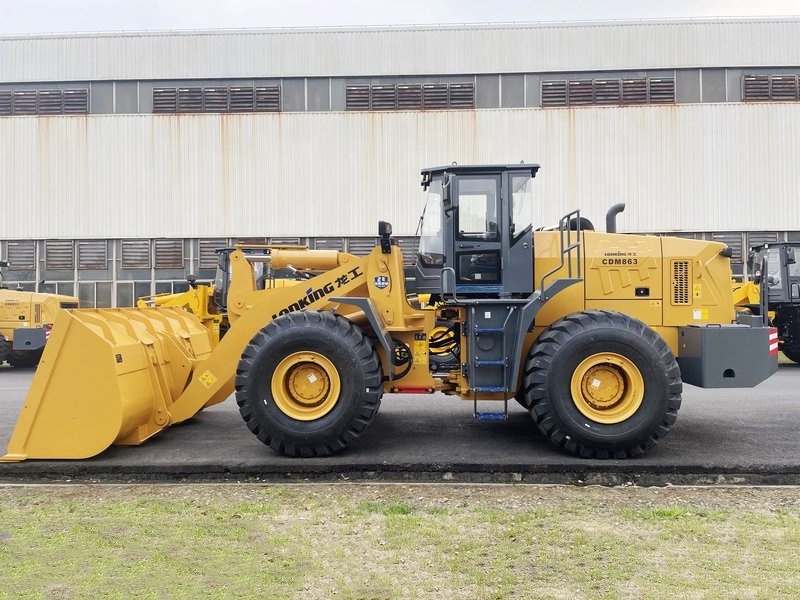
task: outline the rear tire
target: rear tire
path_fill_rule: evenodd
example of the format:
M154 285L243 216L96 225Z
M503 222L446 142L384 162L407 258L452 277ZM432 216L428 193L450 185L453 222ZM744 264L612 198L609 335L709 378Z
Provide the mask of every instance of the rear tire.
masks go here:
M792 362L800 364L800 350L782 350L783 354L785 355L787 359L791 360Z
M245 349L239 362L235 382L237 403L241 414L250 429L262 442L278 452L293 457L327 456L343 449L366 429L376 414L381 401L383 377L377 353L360 328L344 318L330 312L302 311L279 317L262 328Z
M6 359L11 366L17 368L31 368L37 366L39 363L44 349L38 349L36 350L9 350Z
M681 402L682 383L677 362L663 338L642 322L622 314L609 311L584 311L565 317L543 332L530 351L526 361L521 404L530 407L530 413L540 430L555 444L576 455L587 458L623 458L643 455L668 433L676 418Z
M6 360L8 355L9 349L8 341L6 339L4 335L0 335L0 365Z

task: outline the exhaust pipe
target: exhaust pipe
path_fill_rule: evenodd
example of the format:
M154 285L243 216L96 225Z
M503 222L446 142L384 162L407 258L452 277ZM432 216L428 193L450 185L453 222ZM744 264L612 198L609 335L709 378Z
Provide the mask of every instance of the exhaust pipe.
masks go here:
M617 203L612 206L608 211L606 215L606 229L607 233L616 233L616 217L619 213L624 211L625 207L625 203Z

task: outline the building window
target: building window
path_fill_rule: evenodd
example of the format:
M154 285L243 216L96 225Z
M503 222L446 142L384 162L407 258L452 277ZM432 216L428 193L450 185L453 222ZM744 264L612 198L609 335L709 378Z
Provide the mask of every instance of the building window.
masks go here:
M743 75L743 92L742 97L744 101L795 101L799 99L798 94L798 76L793 74L784 74L780 75Z
M645 78L552 80L542 81L541 87L542 107L571 106L626 105L675 103L675 85L674 78L654 78Z
M153 113L227 113L250 112L277 112L281 110L280 96L281 89L279 85L253 86L213 86L157 87L153 89Z
M89 96L88 89L41 89L37 90L0 90L0 116L25 115L84 115L89 113Z
M346 86L346 111L440 110L452 109L458 110L475 108L475 87L472 81L462 83L396 84L352 85Z

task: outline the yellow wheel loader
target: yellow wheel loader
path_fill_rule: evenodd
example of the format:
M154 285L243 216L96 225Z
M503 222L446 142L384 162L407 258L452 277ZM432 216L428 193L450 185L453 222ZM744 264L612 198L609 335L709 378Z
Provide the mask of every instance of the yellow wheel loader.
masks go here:
M78 298L70 296L6 289L2 283L2 273L0 273L0 364L6 362L13 367L22 368L34 367L38 364L49 335L57 312L63 308L78 308L79 304ZM7 261L0 261L0 269L8 266Z
M91 457L113 444L136 444L234 394L247 428L274 451L295 457L325 456L343 450L365 431L377 414L383 394L448 394L469 401L475 419L505 419L509 401L516 401L529 411L534 423L556 446L582 457L622 458L642 455L666 435L677 418L683 383L706 387L750 387L777 371L777 352L770 348L771 329L754 316L737 324L731 288L730 250L722 243L615 233L614 212L609 213L606 232L594 231L576 210L564 216L556 227L541 231L532 226L532 185L538 164L468 166L452 165L422 170L427 199L421 223L414 277L417 295L428 294L435 311L408 302L403 257L387 222L378 223L379 244L365 257L334 251L276 247L255 253L239 246L230 253L223 285L213 288L227 314L228 328L216 345L201 318L181 308L61 310L3 460ZM316 275L296 285L261 290L258 270L266 264L274 270L290 266Z

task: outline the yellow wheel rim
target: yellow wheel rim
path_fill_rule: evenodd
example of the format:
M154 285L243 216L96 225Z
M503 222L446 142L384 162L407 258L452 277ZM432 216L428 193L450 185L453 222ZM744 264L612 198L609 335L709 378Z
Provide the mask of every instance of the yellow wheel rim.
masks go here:
M571 381L571 391L574 404L583 415L596 422L604 424L613 424L622 422L631 417L641 406L644 395L644 383L642 375L634 363L625 357L615 353L600 353L591 356L582 361L574 371Z
M341 389L341 382L338 372L332 362L322 355L314 352L298 352L288 356L281 361L276 368L272 379L271 390L276 406L286 415L299 421L311 421L321 418L330 412L337 403Z

